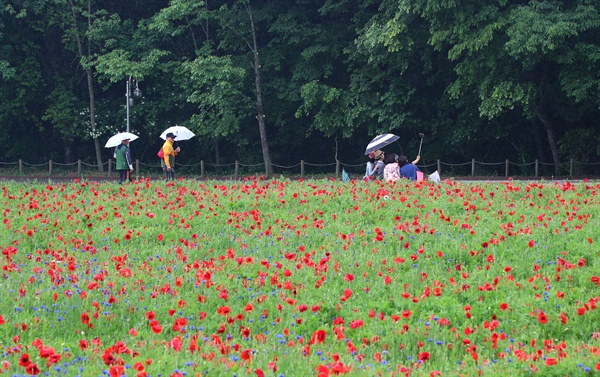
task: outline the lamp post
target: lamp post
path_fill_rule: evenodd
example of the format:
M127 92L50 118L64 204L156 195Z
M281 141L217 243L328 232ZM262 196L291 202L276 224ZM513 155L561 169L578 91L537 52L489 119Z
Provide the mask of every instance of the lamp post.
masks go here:
M134 103L134 98L140 98L142 95L142 93L138 86L138 80L133 79L132 76L129 76L126 85L126 114L127 118L126 131L129 132L130 130L130 108ZM135 82L135 88L132 92L132 87Z

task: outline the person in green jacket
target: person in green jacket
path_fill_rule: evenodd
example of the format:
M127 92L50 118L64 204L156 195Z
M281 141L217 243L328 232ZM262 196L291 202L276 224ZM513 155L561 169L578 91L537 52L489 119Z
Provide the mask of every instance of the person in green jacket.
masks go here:
M132 181L131 176L132 171L133 173L133 167L130 149L129 144L130 139L126 139L122 140L122 143L118 145L115 149L114 157L116 158L116 169L119 173L119 179L118 183L121 184L127 180Z

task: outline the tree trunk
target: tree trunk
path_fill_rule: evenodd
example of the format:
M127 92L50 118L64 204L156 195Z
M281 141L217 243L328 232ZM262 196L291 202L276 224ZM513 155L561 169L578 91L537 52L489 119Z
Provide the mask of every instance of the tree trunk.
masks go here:
M102 172L103 168L101 152L101 146L98 138L96 134L95 115L95 99L93 87L93 80L92 73L89 67L86 71L88 85L89 99L90 119L90 123L93 134L97 162L99 171Z
M219 145L218 141L215 141L215 161L216 165L219 165L220 163L220 152Z
M65 147L64 156L66 163L69 164L73 162L74 161L74 157L73 148L71 144L70 144Z
M257 118L259 126L260 137L266 176L271 176L273 173L270 154L267 137L262 97L260 71L261 68L256 36L255 26L253 20L252 12L249 4L246 4L246 10L249 16L252 35L252 41L253 43L251 47L254 58L253 65L255 76L256 97L257 105Z
M539 119L536 115L531 121L531 129L534 140L537 153L538 159L542 161L546 161L547 159L542 137L541 133L541 129Z
M93 77L91 68L86 68L87 83L89 96L89 103L90 125L94 141L97 162L99 171L103 171L103 168L101 152L100 143L96 134L95 115L95 100L93 86ZM77 17L72 0L69 0L69 4L71 8L73 19L74 32L77 44L78 52L81 60L83 57L83 48L77 24ZM91 4L89 0L88 1L88 29L90 26ZM89 54L89 43L88 45L88 56Z
M545 105L540 101L536 106L535 110L536 114L539 119L541 123L545 128L547 133L548 141L551 151L553 159L554 167L554 171L556 176L561 176L561 166L559 158L559 154L553 126Z

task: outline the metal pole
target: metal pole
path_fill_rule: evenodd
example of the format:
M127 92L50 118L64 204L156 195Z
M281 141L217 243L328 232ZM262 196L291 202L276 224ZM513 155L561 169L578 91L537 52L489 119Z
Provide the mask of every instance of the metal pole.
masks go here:
M129 77L126 84L126 131L129 132L130 130L130 90L131 76L129 76Z
M573 166L574 168L574 161L571 157L570 162L570 177L573 177L574 171Z

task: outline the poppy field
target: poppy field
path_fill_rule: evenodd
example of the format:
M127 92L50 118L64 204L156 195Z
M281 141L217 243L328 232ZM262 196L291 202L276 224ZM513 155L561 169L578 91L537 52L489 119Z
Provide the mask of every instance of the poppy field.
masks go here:
M600 291L600 223L599 182L414 182L310 181L249 177L239 181L156 181L145 179L121 186L114 182L2 183L3 219L0 240L2 266L0 320L0 373L12 376L320 376L543 376L592 375L600 372L600 316L597 308Z

